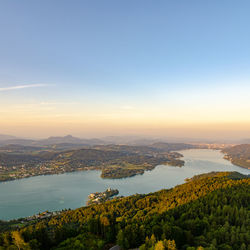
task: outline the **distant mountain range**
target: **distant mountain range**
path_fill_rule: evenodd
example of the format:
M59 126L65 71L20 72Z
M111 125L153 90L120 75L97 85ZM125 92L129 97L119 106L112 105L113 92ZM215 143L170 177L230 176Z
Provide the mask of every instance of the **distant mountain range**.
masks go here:
M17 139L17 137L9 135L0 134L0 141L10 140L15 139Z
M101 138L100 139L96 138L87 139L75 137L71 135L62 136L54 137L52 136L48 138L44 139L33 139L19 138L15 136L9 135L0 134L0 145L7 145L12 144L26 146L44 146L64 144L64 147L81 146L105 145L110 144L138 145L140 146L147 145L151 145L155 143L163 142L174 143L236 143L234 144L250 143L250 139L226 140L211 140L206 139L184 138L165 137L155 138L145 138L141 136L109 136Z
M40 140L39 139L38 144L43 145L59 144L66 143L74 144L89 145L93 145L104 144L105 142L99 139L82 139L75 137L74 137L71 135L66 135L68 136L60 137L49 137L48 139Z
M37 140L27 139L18 138L13 136L1 135L0 136L0 145L5 145L14 144L26 146L40 146L55 145L62 144L79 145L87 146L88 145L92 145L105 144L106 142L102 140L98 139L82 139L69 135L62 137L50 137L46 139Z
M26 146L44 146L64 144L73 146L74 145L90 146L97 145L117 144L138 145L147 145L158 142L160 141L156 139L146 139L141 137L135 136L111 136L105 137L100 139L96 138L87 139L75 137L71 135L64 136L60 137L52 137L54 136L44 139L37 139L39 140L31 139L19 138L14 136L4 135L0 135L0 145L7 145L12 144Z

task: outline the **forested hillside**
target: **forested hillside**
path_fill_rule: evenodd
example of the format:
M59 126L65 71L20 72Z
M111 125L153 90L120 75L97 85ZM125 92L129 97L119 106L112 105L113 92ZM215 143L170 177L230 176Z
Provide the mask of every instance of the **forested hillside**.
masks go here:
M250 144L241 144L243 145L238 145L228 148L224 149L223 152L224 153L226 154L224 158L229 160L234 164L245 168L249 168L250 170Z
M169 190L163 190L145 195L136 195L107 202L103 204L89 206L66 212L47 220L42 220L18 230L3 232L0 237L0 245L5 249L108 249L116 243L124 249L134 248L147 249L240 249L249 249L250 239L250 215L249 211L250 201L250 179L237 173L212 173L190 179L184 184Z

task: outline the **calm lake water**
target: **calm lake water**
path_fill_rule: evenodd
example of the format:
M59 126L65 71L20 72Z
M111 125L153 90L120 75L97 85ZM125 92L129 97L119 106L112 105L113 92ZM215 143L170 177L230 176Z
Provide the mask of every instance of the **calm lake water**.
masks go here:
M122 179L112 180L100 178L100 171L86 171L62 174L58 175L38 176L19 180L0 183L0 219L5 220L33 215L46 210L52 211L57 210L61 210L65 208L77 208L85 205L88 194L99 191L103 191L109 187L118 189L121 195L125 196L137 193L147 193L166 188L170 188L178 184L183 183L185 178L199 174L214 171L237 171L244 174L250 174L250 170L238 167L233 165L228 161L223 159L223 155L220 151L201 149L178 151L184 155L185 166L181 167L163 166L157 166L153 171L147 171L142 175Z

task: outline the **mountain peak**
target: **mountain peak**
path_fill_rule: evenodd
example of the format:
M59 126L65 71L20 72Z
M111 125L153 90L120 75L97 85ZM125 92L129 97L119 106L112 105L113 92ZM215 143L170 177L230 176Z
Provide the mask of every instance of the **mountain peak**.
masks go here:
M67 135L63 137L66 138L76 138L71 135Z

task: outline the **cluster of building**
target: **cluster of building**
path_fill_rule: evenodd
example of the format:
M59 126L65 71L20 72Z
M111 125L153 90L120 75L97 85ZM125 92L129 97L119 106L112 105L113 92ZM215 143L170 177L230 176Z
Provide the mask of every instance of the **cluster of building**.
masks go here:
M96 204L98 204L106 201L111 199L114 196L119 194L119 191L116 189L114 189L108 188L106 191L102 192L91 193L88 197L87 205Z
M51 163L43 163L24 165L26 164L14 166L4 166L0 165L0 181L5 181L18 179L41 175L56 174L61 174L66 172L70 172L78 170L82 170L85 168L80 167L76 168L75 166L67 165L59 165L55 163L54 164L50 162Z
M235 146L235 144L219 143L202 143L198 144L194 144L200 147L201 148L212 149L219 150L229 147Z
M62 212L60 211L56 211L52 212L48 211L46 211L35 215L24 218L25 219L21 222L24 222L36 220L49 218L53 216L59 215Z

